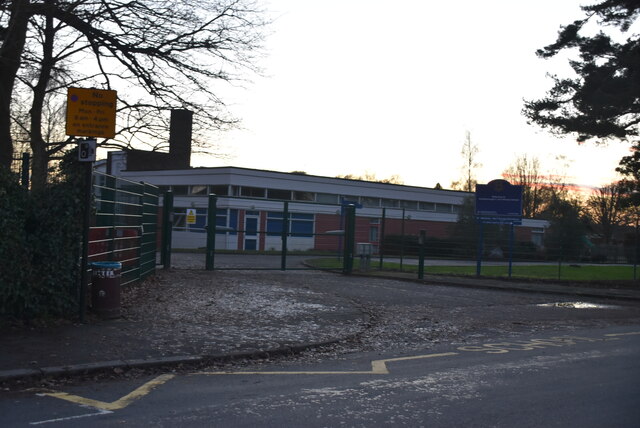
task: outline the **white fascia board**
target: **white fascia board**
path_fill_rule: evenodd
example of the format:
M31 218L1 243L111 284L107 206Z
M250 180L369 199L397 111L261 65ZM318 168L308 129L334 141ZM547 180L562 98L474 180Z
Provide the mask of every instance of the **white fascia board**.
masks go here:
M326 177L246 169L233 167L221 167L217 168L197 168L185 170L143 171L122 171L122 177L137 181L143 181L156 185L231 185L257 187L308 192L370 197L454 204L461 204L465 197L472 196L473 193L445 190L440 190L410 186Z

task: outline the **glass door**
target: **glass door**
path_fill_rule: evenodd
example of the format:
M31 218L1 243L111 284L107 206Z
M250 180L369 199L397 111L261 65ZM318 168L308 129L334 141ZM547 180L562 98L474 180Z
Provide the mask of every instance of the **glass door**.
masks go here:
M244 246L244 250L257 250L258 236L258 215L247 212L245 216L245 224L244 231L245 229Z

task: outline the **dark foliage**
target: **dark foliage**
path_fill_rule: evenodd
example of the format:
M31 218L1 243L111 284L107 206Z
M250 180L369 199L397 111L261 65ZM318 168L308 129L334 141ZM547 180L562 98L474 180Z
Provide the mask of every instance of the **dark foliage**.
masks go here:
M0 168L0 261L0 317L28 320L46 317L70 317L77 306L77 283L79 248L81 240L82 198L82 182L78 164L70 159L74 151L61 164L58 179L41 191L29 192L18 184L16 177L4 168Z
M569 63L577 75L572 78L560 78L553 75L554 85L544 98L525 102L523 113L529 121L560 134L576 134L578 141L633 138L637 136L640 116L640 41L637 35L628 35L622 43L601 31L592 36L582 35L584 27L594 19L603 27L614 27L625 34L640 12L640 0L606 0L594 5L583 7L586 17L560 29L557 41L536 52L541 58L550 58L565 50L576 49L580 56Z

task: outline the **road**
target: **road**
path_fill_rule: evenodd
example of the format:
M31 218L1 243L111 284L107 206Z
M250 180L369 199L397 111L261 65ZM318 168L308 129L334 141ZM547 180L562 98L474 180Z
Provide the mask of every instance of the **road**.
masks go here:
M418 284L411 282L300 271L283 273L223 273L242 276L249 284L270 274L269 281L281 280L283 287L301 287L324 293L333 293L354 302L371 316L370 327L356 340L294 357L259 361L240 361L208 368L134 374L109 380L88 378L68 383L52 382L47 389L0 391L0 427L26 426L158 426L271 427L292 426L319 427L427 426L534 427L542 426L636 427L640 418L640 306L636 302L574 299L558 296Z
M389 352L353 354L336 360L313 363L289 363L240 368L232 371L206 370L189 373L153 375L147 378L68 387L64 392L21 393L0 401L2 426L171 426L268 427L296 426L317 427L350 426L448 426L537 427L541 426L636 427L640 418L640 326L622 328L592 329L548 336L522 336L464 346L448 345L411 354Z

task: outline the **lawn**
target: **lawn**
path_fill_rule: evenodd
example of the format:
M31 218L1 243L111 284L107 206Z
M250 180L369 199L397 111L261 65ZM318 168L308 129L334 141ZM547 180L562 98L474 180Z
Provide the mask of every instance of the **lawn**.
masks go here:
M513 265L512 270L512 277L517 278L544 279L560 279L570 281L625 281L634 279L634 267L630 265L584 265L564 264L560 266L555 265ZM476 275L476 266L444 266L425 266L424 274L459 275L467 275L472 276ZM307 261L315 267L323 269L342 269L342 261L336 258L320 258ZM506 262L503 266L481 266L481 276L508 277L508 266ZM382 271L399 271L401 267L398 263L384 262ZM402 272L413 272L417 273L418 267L414 265L409 265L405 263L402 267ZM379 266L378 262L372 260L371 264L372 270L377 270ZM356 257L354 261L354 270L359 269L359 261ZM640 278L640 268L636 275Z

